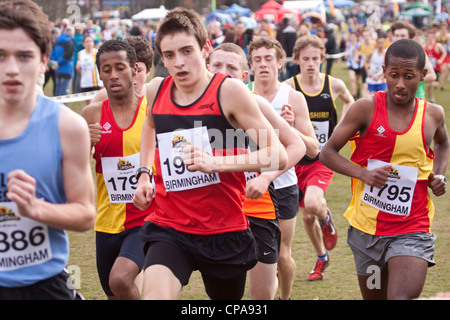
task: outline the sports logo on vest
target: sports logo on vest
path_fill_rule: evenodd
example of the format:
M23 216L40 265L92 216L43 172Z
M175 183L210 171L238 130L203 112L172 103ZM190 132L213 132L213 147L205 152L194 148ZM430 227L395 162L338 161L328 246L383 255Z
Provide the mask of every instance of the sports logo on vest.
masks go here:
M112 131L111 129L110 131L111 125L109 122L106 122L103 126L102 128L105 130L102 130L102 134L104 134L111 133Z

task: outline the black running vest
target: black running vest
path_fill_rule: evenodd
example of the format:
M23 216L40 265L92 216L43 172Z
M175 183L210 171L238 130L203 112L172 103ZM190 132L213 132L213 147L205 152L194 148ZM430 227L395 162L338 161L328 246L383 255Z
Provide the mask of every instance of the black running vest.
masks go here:
M332 94L330 78L328 75L324 75L324 79L322 89L317 93L313 93L313 94L305 92L301 86L298 75L293 78L294 89L303 93L307 102L310 119L313 125L316 136L319 142L319 152L330 137L337 123L337 115L336 108ZM318 154L315 158L311 158L306 155L300 160L299 164L310 164L320 159Z

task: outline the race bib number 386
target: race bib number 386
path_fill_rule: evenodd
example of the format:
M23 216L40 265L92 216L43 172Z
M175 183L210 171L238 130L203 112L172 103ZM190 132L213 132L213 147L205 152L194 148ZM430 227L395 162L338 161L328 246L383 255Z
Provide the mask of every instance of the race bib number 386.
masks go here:
M183 152L181 147L184 145L200 146L207 154L212 154L212 149L209 140L209 136L206 127L196 127L191 129L179 130L172 132L162 133L157 135L161 168L161 172L166 191L179 191L203 187L214 184L220 183L220 178L218 173L209 174L198 171L188 171L182 159Z
M418 168L391 164L393 168L390 173L387 183L381 188L374 187L366 185L363 194L362 201L382 211L395 215L408 216L411 211L411 205L417 180ZM373 170L390 164L388 163L377 160L369 160L367 168L369 170Z
M0 271L8 271L31 266L40 264L52 259L52 254L47 226L43 224L28 218L20 216L17 209L17 205L13 202L0 202Z

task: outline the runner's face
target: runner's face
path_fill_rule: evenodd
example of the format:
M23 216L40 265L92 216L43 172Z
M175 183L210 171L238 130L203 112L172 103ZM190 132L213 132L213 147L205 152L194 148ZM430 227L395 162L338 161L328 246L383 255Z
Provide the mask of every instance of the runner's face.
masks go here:
M320 53L320 49L315 47L309 44L308 46L301 50L299 54L299 59L298 63L302 71L305 75L310 76L320 73L320 65L322 62L321 54Z
M384 38L378 38L377 41L377 49L381 50L385 49L386 45L386 42Z
M397 29L399 30L395 30L393 34L394 36L394 41L396 41L402 39L407 39L409 38L409 34L407 29Z
M104 86L108 93L108 96L119 98L128 94L130 90L132 90L134 83L134 78L136 67L132 68L129 64L125 50L105 52L100 55L100 68L99 72L100 78L103 82Z
M255 77L261 80L269 80L278 79L279 70L281 70L283 64L283 60L277 60L276 54L276 50L273 48L267 49L269 48L261 47L252 51L252 63L251 67L255 75Z
M210 61L209 68L210 72L214 73L218 73L218 72L226 74L235 79L244 80L247 74L242 68L240 63L242 58L239 54L232 52L227 52L223 50L218 50L213 53Z
M44 72L49 57L42 57L39 47L35 43L22 28L17 28L12 30L0 29L0 103L4 104L17 105L29 97L36 92L36 84L39 74Z
M144 86L144 85L149 74L149 72L147 72L147 68L144 62L137 62L137 72L134 78L134 85L135 91L139 94Z
M205 67L205 60L209 55L209 45L207 44L201 49L195 37L184 32L179 32L174 34L170 34L163 37L160 44L162 55L162 59L165 66L176 83L181 86L188 86L196 82L196 81L202 74L198 71Z
M86 36L83 42L83 45L85 49L89 51L93 49L94 47L94 41L92 37L88 36L87 38Z
M417 59L407 59L398 57L390 56L389 61L389 65L386 66L384 70L385 79L386 79L388 95L393 102L398 105L403 105L412 101L415 97L420 81L423 81L424 73L420 71L417 65L418 63Z

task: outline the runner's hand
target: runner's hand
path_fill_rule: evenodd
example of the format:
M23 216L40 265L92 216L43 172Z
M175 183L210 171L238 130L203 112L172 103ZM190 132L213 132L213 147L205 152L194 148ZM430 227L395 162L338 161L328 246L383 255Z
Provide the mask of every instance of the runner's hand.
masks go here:
M183 148L183 154L182 159L188 171L200 171L206 173L214 173L214 157L210 155L203 151L203 149L197 146L185 145Z
M266 191L268 188L271 181L264 176L260 175L248 181L247 180L246 189L246 197L250 199L257 199L263 195Z
M154 197L153 194L153 188L151 183L149 179L147 182L141 182L138 186L134 195L133 200L134 205L139 209L143 211L150 207ZM141 180L143 179L138 179Z
M101 137L102 128L99 122L94 124L89 124L89 132L90 136L91 146L93 146L98 143Z
M293 111L292 110L292 106L289 104L285 104L287 105L283 105L281 113L281 117L287 121L291 127L294 125L295 117L295 115Z
M437 177L434 176L436 175L432 172L431 172L428 178L428 187L432 190L434 195L436 196L440 196L446 193L446 186L443 180Z
M35 196L36 186L36 180L31 176L22 170L15 170L8 173L8 178L7 187L8 191L6 195L9 200L14 201L17 205L19 212L22 216L27 217L33 219L39 219L39 213L36 209L37 205L36 204L37 200Z
M361 175L359 179L363 181L366 185L373 186L378 188L382 188L386 183L389 177L389 173L392 168L391 164L383 167L377 168L373 170L363 170Z

